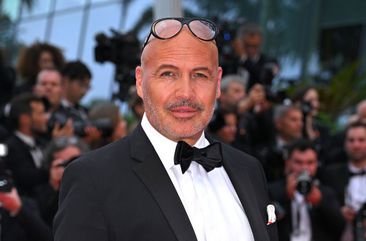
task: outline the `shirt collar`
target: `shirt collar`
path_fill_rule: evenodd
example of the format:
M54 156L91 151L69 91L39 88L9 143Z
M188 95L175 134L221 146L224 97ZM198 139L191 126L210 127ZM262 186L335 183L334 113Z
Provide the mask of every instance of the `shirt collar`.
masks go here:
M15 135L25 143L29 146L31 147L35 147L36 145L34 138L30 136L24 134L19 131L15 131Z
M164 136L160 133L152 126L147 117L144 113L141 123L143 129L154 148L165 168L167 170L171 169L174 165L174 156L177 142L171 140ZM203 148L209 145L208 141L205 136L203 131L198 141L193 145L198 148Z
M348 164L349 171L353 172L354 173L362 172L364 169L366 172L366 167L362 168L359 168L354 165L351 163Z

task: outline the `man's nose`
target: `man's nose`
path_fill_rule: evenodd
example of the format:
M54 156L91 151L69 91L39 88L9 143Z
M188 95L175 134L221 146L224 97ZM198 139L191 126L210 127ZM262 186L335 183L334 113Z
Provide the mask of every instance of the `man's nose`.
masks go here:
M186 98L190 98L194 93L194 84L192 80L191 80L189 76L183 75L178 81L177 87L176 94L177 97Z

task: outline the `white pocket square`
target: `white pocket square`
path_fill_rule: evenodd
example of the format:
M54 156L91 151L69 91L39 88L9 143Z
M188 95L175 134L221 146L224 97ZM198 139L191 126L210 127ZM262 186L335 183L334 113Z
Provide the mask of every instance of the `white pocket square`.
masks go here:
M276 221L275 206L271 204L267 205L267 214L268 218L267 225L269 225L275 223Z

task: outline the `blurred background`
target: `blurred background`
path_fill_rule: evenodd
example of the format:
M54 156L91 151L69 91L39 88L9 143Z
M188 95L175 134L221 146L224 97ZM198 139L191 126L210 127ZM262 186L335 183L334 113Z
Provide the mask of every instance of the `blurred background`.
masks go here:
M186 16L197 16L213 19L219 24L222 36L222 62L229 64L233 50L232 44L239 26L246 22L256 22L262 27L264 39L262 51L277 59L281 68L274 81L274 88L287 90L289 86L301 83L315 83L321 87L323 102L327 110L327 118L336 119L360 100L365 93L365 88L363 71L366 65L366 33L365 29L366 19L364 13L366 2L362 0L321 0L317 1L307 0L246 0L236 1L183 0L169 2ZM7 65L15 66L21 49L37 41L50 43L61 48L66 60L80 59L92 70L93 78L91 89L82 101L86 105L96 99L124 99L126 94L120 91L120 81L125 86L134 80L118 80L122 68L129 68L136 63L127 63L121 55L122 62L109 61L113 57L104 52L106 62L102 64L97 62L95 56L96 38L98 34L111 39L115 38L120 52L129 44L118 33L124 34L129 33L137 37L140 45L148 33L150 24L154 17L154 9L161 1L142 0L0 0L0 47L5 50L5 61ZM120 64L129 66L120 68Z

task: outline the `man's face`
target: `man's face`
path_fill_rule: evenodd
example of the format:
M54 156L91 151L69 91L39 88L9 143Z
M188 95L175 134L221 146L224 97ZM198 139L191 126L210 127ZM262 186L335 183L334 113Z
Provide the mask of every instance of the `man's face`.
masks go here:
M307 149L303 151L295 149L291 154L288 160L286 160L286 171L290 173L294 173L295 175L299 175L301 172L306 171L312 176L314 177L316 174L318 164L316 152L312 149Z
M65 81L65 95L67 100L74 104L75 104L79 103L82 98L83 98L90 88L90 79L84 78L86 79L78 80L71 80L66 78Z
M257 56L260 52L261 45L262 43L262 39L261 35L257 34L252 34L254 35L250 35L244 36L243 43L245 51L248 57L249 58L253 58Z
M31 128L33 133L45 133L47 130L47 119L44 104L40 102L31 102L31 106L32 112L30 117L31 123Z
M246 94L244 85L238 82L234 81L233 81L231 82L230 82L225 92L222 92L222 94L220 98L220 100L225 101L227 105L232 106L236 106L240 100L244 99Z
M351 162L358 163L364 161L366 158L366 129L362 127L354 127L356 128L352 128L347 131L346 136L345 148Z
M198 39L192 35L185 25L181 33L169 40L163 40L153 39L146 47L142 56L142 65L136 68L136 83L138 95L143 99L146 115L153 127L166 137L174 141L183 140L191 144L195 143L208 123L212 116L214 108L215 100L220 96L220 83L222 71L218 64L218 56L217 49L213 42L205 42Z
M296 109L290 109L283 117L276 121L276 126L279 133L283 138L289 141L301 138L302 134L303 122L303 116L301 111Z
M61 75L56 71L50 71L44 70L46 71L41 72L38 79L37 83L35 87L35 91L37 95L42 97L46 97L51 104L52 106L56 106L60 103L62 96L62 92Z

